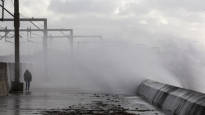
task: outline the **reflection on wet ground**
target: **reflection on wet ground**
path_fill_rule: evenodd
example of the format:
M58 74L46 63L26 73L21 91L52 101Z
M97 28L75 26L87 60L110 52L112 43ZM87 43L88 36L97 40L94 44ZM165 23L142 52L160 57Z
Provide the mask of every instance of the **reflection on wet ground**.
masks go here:
M57 90L59 89L54 90L44 89L36 89L31 92L22 94L10 95L6 97L0 97L0 115L56 115L76 115L83 115L81 114L91 115L95 114L96 115L104 115L108 114L113 115L130 115L134 114L139 115L162 115L164 114L158 111L153 107L145 102L140 98L136 96L127 96L120 94L108 94L100 93L92 91L84 91L76 89L62 90Z

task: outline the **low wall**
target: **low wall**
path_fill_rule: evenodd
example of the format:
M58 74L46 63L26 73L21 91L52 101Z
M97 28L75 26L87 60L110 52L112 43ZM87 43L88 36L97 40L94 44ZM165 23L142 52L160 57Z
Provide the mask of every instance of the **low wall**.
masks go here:
M167 115L205 115L205 94L197 92L190 90L177 87L161 83L149 80L145 80L147 81L143 81L139 86L137 92L139 96L140 96L153 105L163 110L166 114Z
M8 89L9 91L8 87L8 83L7 68L7 64L5 63L0 63L0 96L7 96L8 94Z

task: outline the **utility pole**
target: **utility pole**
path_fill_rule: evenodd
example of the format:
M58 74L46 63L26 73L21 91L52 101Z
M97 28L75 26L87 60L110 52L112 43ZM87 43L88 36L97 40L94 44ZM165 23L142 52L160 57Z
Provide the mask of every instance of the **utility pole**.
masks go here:
M19 36L20 20L19 5L19 0L14 0L14 21L15 37L15 48L14 46L15 50L14 48L15 52L15 80L12 87L12 91L23 91L23 87L20 86L20 51Z

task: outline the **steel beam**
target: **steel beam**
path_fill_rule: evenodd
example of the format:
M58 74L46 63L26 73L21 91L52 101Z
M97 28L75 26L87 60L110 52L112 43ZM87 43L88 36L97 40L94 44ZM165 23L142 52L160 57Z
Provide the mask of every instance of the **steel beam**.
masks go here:
M58 33L58 31L62 32L65 31L63 32L67 31L71 31L70 32L74 30L70 29L59 29L55 28L53 29L20 29L21 32L32 32L30 31L35 32L44 32L46 30L48 33L49 31L53 32L57 31ZM0 29L0 32L12 32L16 30L13 29ZM47 28L47 27L46 26L46 28Z
M47 18L20 18L20 21L47 21ZM12 18L4 18L4 21L14 21L14 19Z

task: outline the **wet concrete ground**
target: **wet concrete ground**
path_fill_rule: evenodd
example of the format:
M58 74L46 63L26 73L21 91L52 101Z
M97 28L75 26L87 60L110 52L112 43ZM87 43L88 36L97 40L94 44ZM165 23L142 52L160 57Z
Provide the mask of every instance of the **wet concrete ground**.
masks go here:
M136 96L127 96L120 94L108 94L91 91L84 91L76 89L62 90L57 89L53 90L45 89L36 89L31 92L22 94L14 95L10 95L6 97L0 97L0 115L165 115L158 111L152 106L145 102L140 98Z

